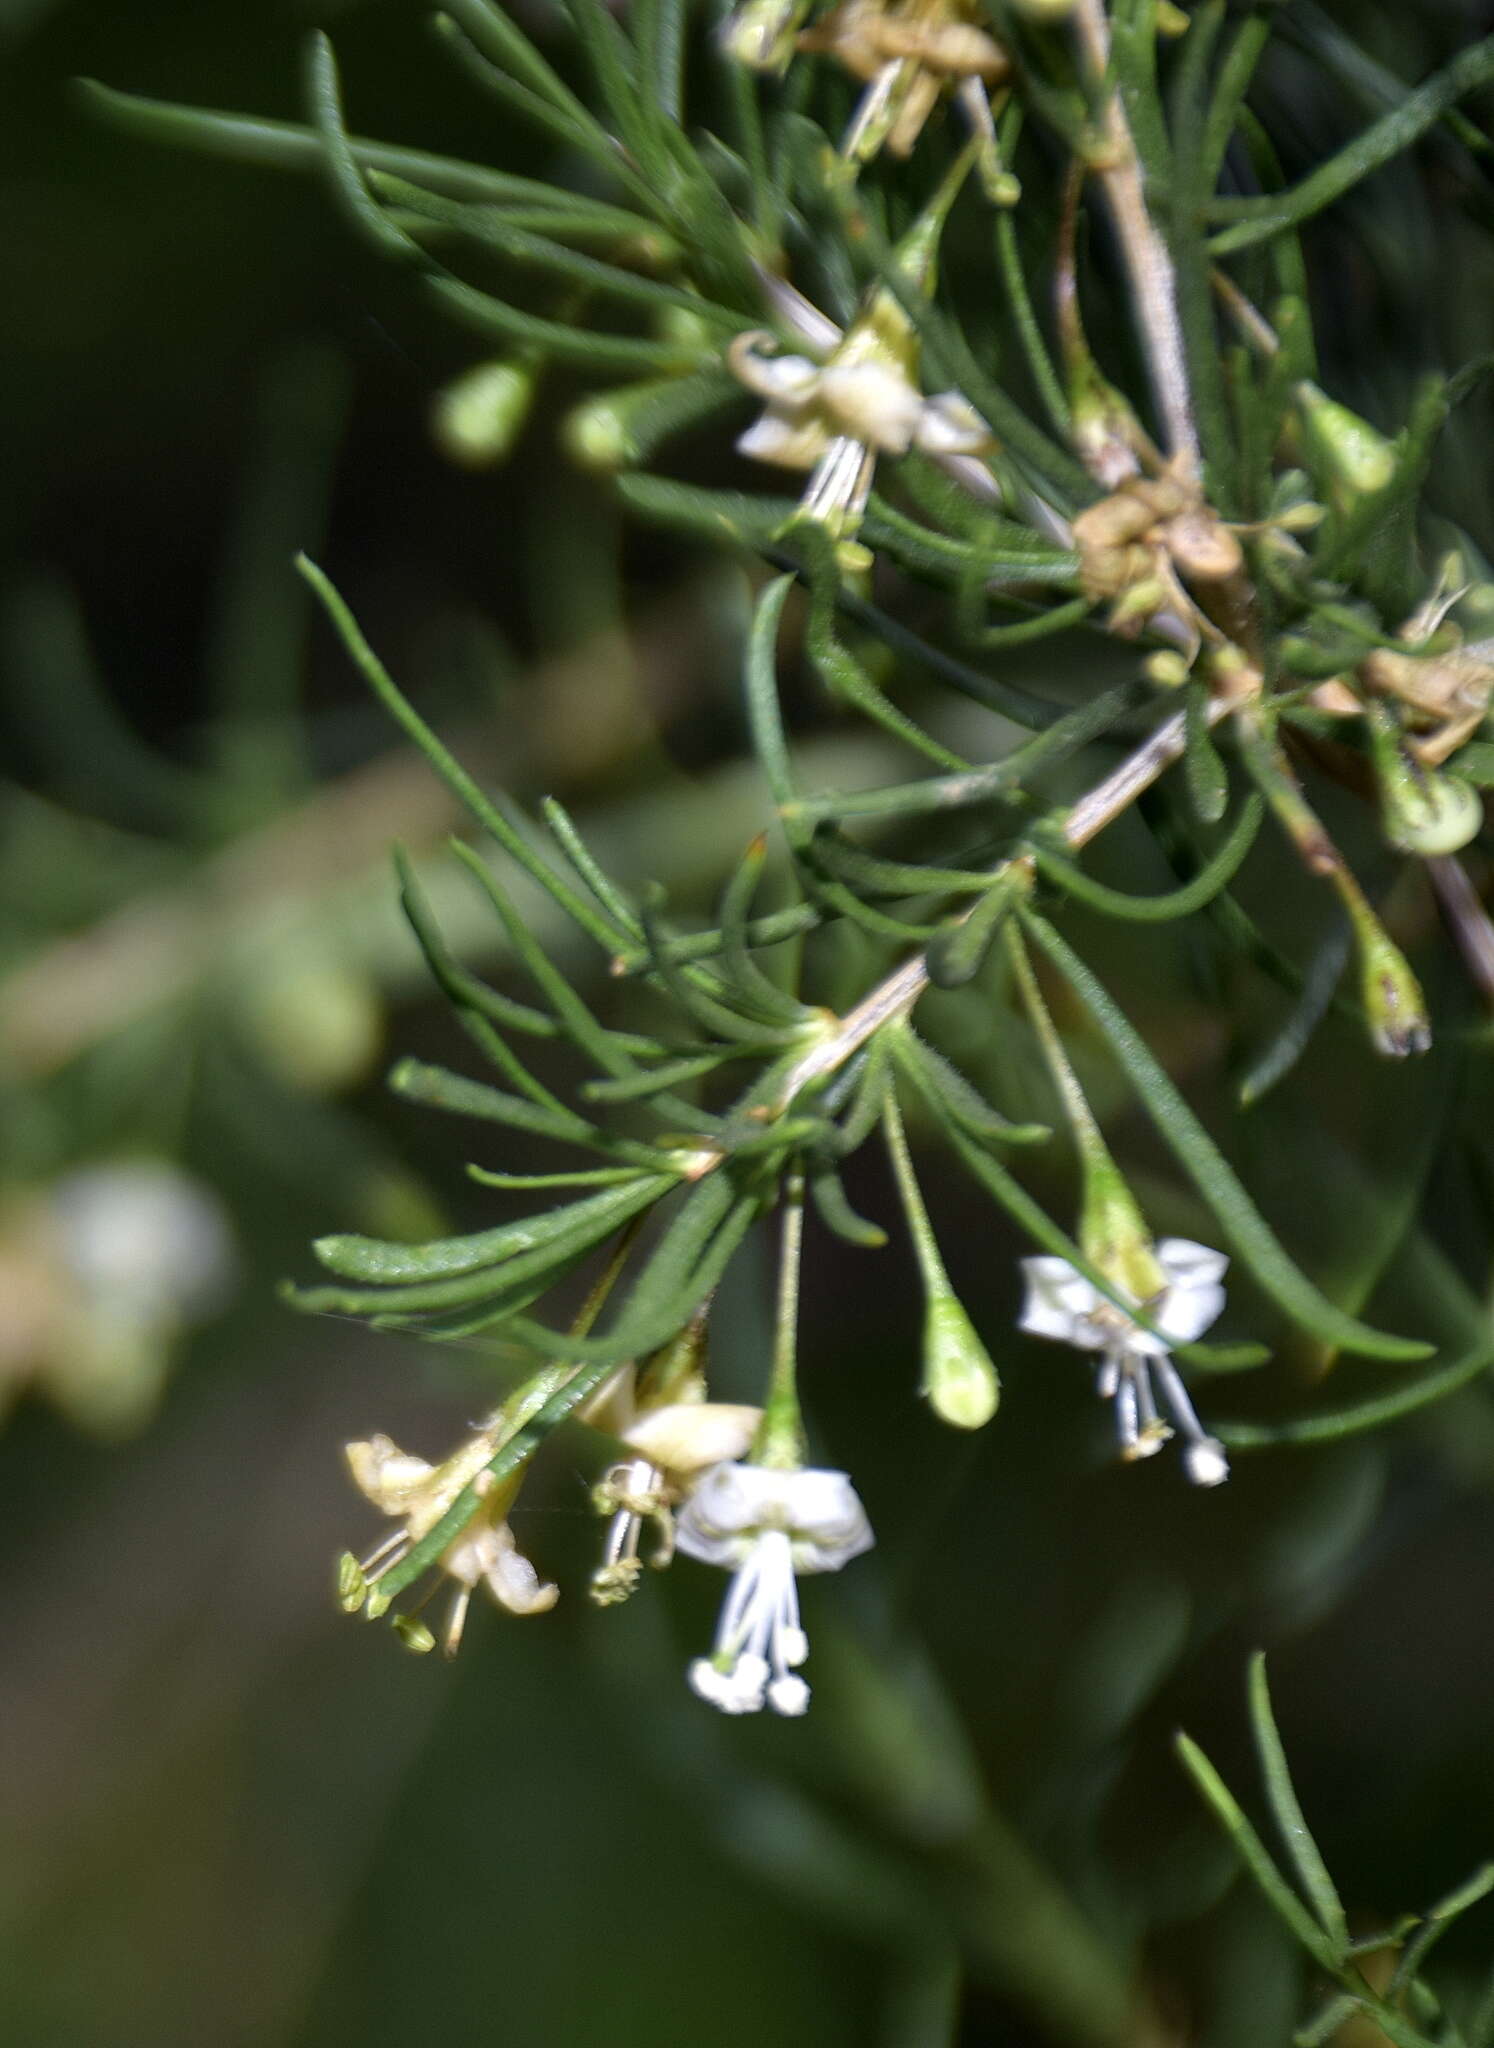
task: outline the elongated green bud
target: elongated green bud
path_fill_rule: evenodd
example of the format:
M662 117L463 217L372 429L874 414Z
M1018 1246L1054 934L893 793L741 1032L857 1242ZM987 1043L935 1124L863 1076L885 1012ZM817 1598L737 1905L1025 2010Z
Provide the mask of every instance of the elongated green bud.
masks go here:
M1297 385L1295 393L1308 453L1340 504L1383 490L1395 474L1396 448L1368 422L1325 394L1318 386L1304 379Z
M456 378L437 394L432 407L432 429L439 448L454 462L466 468L483 469L500 463L510 454L527 417L534 397L536 380L533 365L521 360L503 359L479 364Z
M961 1302L951 1293L940 1293L929 1300L925 1320L921 1390L938 1416L953 1427L971 1430L981 1428L993 1418L999 1403L1000 1387L998 1372Z
M1356 918L1363 999L1375 1048L1387 1057L1403 1057L1428 1051L1433 1039L1426 1001L1418 981L1401 951L1369 912L1368 919Z
M1162 1293L1167 1277L1156 1258L1152 1237L1131 1190L1106 1150L1081 1143L1084 1187L1078 1241L1084 1256L1121 1292L1142 1303Z

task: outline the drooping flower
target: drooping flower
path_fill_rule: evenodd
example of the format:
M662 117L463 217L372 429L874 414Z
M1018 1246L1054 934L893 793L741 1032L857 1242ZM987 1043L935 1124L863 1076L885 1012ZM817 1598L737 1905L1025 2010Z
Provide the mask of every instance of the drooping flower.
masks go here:
M1173 1347L1194 1341L1216 1320L1226 1300L1222 1279L1229 1262L1225 1255L1189 1240L1168 1237L1155 1245L1154 1256L1166 1282L1160 1291L1137 1303L1156 1330L1146 1329L1108 1299L1066 1259L1054 1256L1028 1257L1021 1262L1028 1290L1018 1325L1029 1333L1098 1353L1097 1391L1113 1402L1121 1457L1129 1462L1152 1455L1177 1431L1184 1437L1183 1468L1193 1484L1212 1487L1229 1476L1224 1446L1203 1429L1170 1354ZM1167 1418L1158 1410L1158 1389Z
M982 454L994 446L989 427L959 391L926 396L919 385L919 335L899 299L884 284L872 288L850 325L843 329L784 280L762 271L763 291L780 325L810 351L809 355L764 353L777 347L775 335L758 329L738 334L727 349L727 365L742 383L766 401L765 413L737 440L738 451L758 460L813 472L794 519L819 524L855 566L863 566L854 539L865 509L878 455L906 455L913 447L943 463ZM898 270L911 288L928 295L934 288L940 232L965 173L958 164L893 252Z
M726 1713L758 1712L766 1705L782 1715L801 1715L809 1706L810 1688L798 1672L809 1652L798 1609L796 1574L835 1571L871 1547L875 1539L856 1491L846 1473L820 1468L787 1469L732 1461L706 1471L679 1513L677 1545L687 1555L734 1573L720 1613L712 1656L693 1661L688 1678L697 1694Z
M338 1584L344 1607L351 1613L363 1605L373 1618L388 1606L378 1583L441 1519L465 1487L472 1484L479 1496L478 1512L440 1556L439 1569L456 1583L442 1638L447 1656L457 1653L473 1589L484 1584L495 1602L516 1615L537 1614L554 1607L559 1588L544 1581L519 1549L505 1518L522 1482L522 1470L496 1482L484 1470L515 1422L500 1414L439 1465L400 1450L385 1434L347 1444L345 1454L355 1485L382 1512L397 1518L402 1525L360 1561L344 1555ZM430 1637L405 1634L412 1648L430 1648Z
M883 145L895 157L908 157L943 92L952 91L959 97L977 136L995 135L988 89L1005 81L1012 68L1007 51L983 28L972 0L842 0L796 39L799 50L828 54L866 86L842 146L843 155L855 162L872 158Z
M673 1510L703 1470L744 1456L761 1419L759 1407L688 1398L665 1403L636 1415L616 1431L636 1455L612 1466L592 1493L595 1507L611 1516L601 1567L592 1575L591 1596L598 1605L612 1605L628 1598L636 1586L641 1569L639 1546L645 1521L653 1523L658 1538L649 1561L655 1568L669 1564L675 1545Z
M728 349L727 364L743 385L767 401L763 414L737 441L738 452L758 460L813 473L800 503L799 516L825 527L836 541L853 537L863 515L879 454L903 455L915 447L931 455L976 454L991 446L990 432L968 401L955 391L926 398L916 383L916 347L900 327L901 312L882 303L855 321L843 334L838 328L821 364L801 355L765 353L775 339L764 330L738 334Z

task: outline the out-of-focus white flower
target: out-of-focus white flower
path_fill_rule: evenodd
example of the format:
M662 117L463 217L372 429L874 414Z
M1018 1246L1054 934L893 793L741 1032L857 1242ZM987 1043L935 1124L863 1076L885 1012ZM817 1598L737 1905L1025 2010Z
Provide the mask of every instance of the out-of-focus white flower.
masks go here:
M209 1187L166 1162L141 1159L88 1167L63 1177L51 1191L50 1212L57 1247L72 1282L92 1307L112 1316L167 1325L201 1318L224 1297L234 1269L233 1237L222 1205Z
M149 1416L164 1383L174 1346L186 1326L214 1314L230 1290L235 1266L233 1235L225 1210L212 1189L164 1160L126 1158L77 1169L45 1187L8 1193L0 1201L0 1378L15 1386L32 1377L79 1426L113 1436L134 1429Z
M1166 1284L1160 1293L1135 1306L1144 1310L1157 1335L1105 1298L1068 1260L1054 1256L1029 1257L1021 1262L1028 1290L1018 1324L1026 1332L1102 1354L1097 1367L1097 1390L1113 1402L1121 1457L1129 1461L1153 1455L1177 1429L1184 1437L1183 1464L1192 1483L1212 1487L1229 1476L1224 1446L1204 1431L1170 1356L1172 1347L1194 1341L1216 1320L1226 1302L1222 1279L1229 1262L1225 1255L1188 1240L1164 1238L1154 1248ZM1154 1376L1170 1423L1159 1413Z
M854 162L866 161L884 146L896 157L908 157L943 92L953 90L962 102L976 135L995 141L990 89L1006 80L1012 67L1006 51L979 23L979 12L971 0L842 0L797 37L800 51L827 53L866 86L842 145L842 154Z
M385 1434L347 1444L345 1454L355 1485L382 1512L400 1519L401 1525L361 1561L343 1557L338 1585L345 1608L353 1612L366 1603L372 1617L389 1604L378 1595L378 1582L435 1526L467 1485L473 1484L481 1497L478 1512L440 1557L439 1569L456 1582L442 1640L447 1656L456 1654L473 1590L483 1584L495 1602L517 1616L543 1613L555 1605L559 1588L544 1581L518 1547L505 1518L522 1482L519 1472L503 1483L490 1480L484 1469L513 1425L508 1417L498 1417L439 1465L400 1450ZM429 1639L411 1641L411 1647L429 1647Z
M700 1696L727 1713L757 1712L767 1705L782 1715L800 1715L809 1707L810 1689L798 1672L809 1650L799 1615L795 1574L837 1570L872 1546L874 1537L856 1491L846 1473L821 1468L780 1469L746 1463L722 1463L704 1474L679 1513L676 1536L679 1548L688 1555L734 1573L720 1614L712 1656L695 1660L689 1671L690 1684Z

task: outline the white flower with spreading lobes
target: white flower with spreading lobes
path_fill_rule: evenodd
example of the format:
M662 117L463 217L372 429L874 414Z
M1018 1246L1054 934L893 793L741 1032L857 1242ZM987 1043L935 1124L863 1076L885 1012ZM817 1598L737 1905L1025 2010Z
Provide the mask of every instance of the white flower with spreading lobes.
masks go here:
M690 1684L700 1696L729 1714L761 1711L765 1704L784 1715L801 1715L809 1705L810 1689L797 1672L809 1649L799 1618L796 1573L837 1571L875 1542L861 1502L845 1472L816 1468L782 1469L745 1463L723 1463L706 1472L680 1511L676 1532L678 1547L689 1556L734 1572L718 1622L713 1654L690 1665Z
M1101 1396L1114 1401L1121 1456L1130 1462L1154 1454L1177 1429L1185 1439L1183 1457L1186 1474L1193 1483L1212 1487L1229 1476L1224 1445L1204 1431L1169 1354L1173 1347L1194 1341L1214 1323L1225 1303L1223 1277L1229 1262L1225 1255L1188 1240L1168 1238L1155 1245L1155 1260L1166 1281L1161 1291L1136 1307L1143 1309L1157 1334L1143 1327L1099 1292L1068 1260L1054 1256L1029 1257L1021 1262L1028 1289L1018 1326L1030 1333L1101 1354L1097 1384ZM1159 1415L1152 1375L1156 1375L1171 1424Z
M931 455L975 454L991 446L989 431L970 403L955 391L925 398L913 381L903 360L868 323L857 323L836 343L823 367L800 355L772 356L761 352L773 337L758 330L738 335L728 351L729 367L743 384L767 401L764 413L736 442L739 453L780 466L815 471L801 503L801 514L838 536L853 533L865 508L878 454L904 455L914 446Z
M980 454L993 446L989 427L958 391L925 397L917 382L917 340L910 322L886 291L874 294L867 308L844 331L782 280L764 280L777 314L817 357L772 354L776 339L761 329L738 334L727 350L728 367L745 386L766 401L765 412L737 441L738 452L758 460L814 473L801 501L800 516L822 525L837 539L853 535L865 509L878 454L904 456L914 447L936 458Z

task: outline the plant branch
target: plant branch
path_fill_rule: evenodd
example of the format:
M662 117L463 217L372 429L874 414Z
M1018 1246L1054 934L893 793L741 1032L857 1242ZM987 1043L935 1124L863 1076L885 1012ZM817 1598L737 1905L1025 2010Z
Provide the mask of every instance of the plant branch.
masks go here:
M1148 210L1139 155L1118 87L1103 87L1110 61L1110 30L1103 0L1079 0L1073 16L1081 51L1097 85L1104 89L1103 124L1104 157L1092 167L1103 190L1122 251L1164 439L1176 464L1192 479L1200 474L1201 458L1170 253Z
M807 1050L784 1075L773 1107L781 1115L805 1088L835 1072L882 1028L911 1011L930 984L927 951L920 951L894 970L842 1019L837 1029ZM1065 844L1078 851L1118 816L1171 765L1181 757L1186 747L1186 714L1181 709L1171 715L1109 775L1087 792L1069 811L1062 827ZM1212 728L1259 686L1259 678L1246 669L1237 673L1232 690L1211 697L1204 716ZM992 874L993 885L1022 855L1006 860Z

